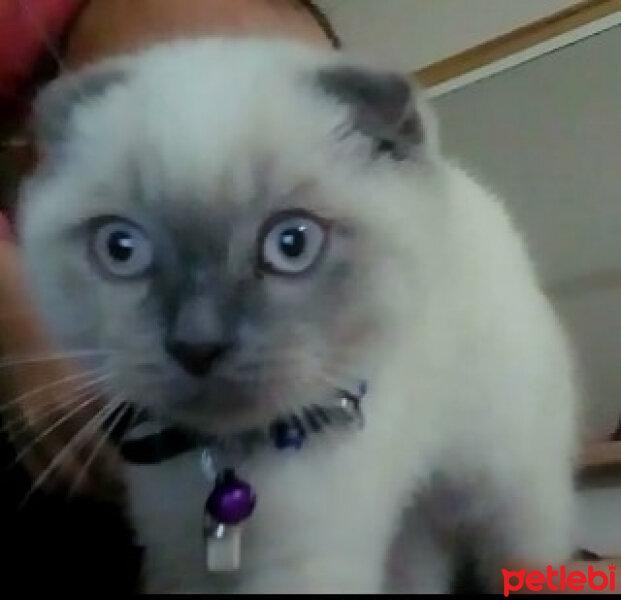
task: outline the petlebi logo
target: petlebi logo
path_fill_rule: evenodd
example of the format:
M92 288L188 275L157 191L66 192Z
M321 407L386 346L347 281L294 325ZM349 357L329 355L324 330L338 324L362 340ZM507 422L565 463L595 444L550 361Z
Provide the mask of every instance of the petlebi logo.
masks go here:
M540 571L528 571L524 569L517 571L502 570L504 585L504 596L507 597L511 593L526 589L533 592L547 591L556 592L577 592L584 591L591 592L616 591L616 582L615 577L616 565L610 564L607 572L594 569L592 565L588 566L587 574L581 571L568 571L565 566L561 566L558 570L554 570L552 566L547 566L545 573Z

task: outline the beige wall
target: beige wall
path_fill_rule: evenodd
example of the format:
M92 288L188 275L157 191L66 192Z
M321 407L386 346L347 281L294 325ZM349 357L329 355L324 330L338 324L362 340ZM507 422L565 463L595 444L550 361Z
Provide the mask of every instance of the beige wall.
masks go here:
M325 10L337 31L350 50L403 70L414 70L502 34L535 20L577 3L576 0L318 0L317 4Z

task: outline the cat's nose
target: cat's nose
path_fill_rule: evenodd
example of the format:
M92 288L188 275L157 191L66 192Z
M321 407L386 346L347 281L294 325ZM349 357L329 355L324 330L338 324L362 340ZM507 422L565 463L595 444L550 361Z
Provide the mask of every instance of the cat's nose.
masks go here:
M212 368L214 364L226 354L228 347L226 344L216 343L192 343L181 341L170 341L166 343L166 350L187 372L194 376L204 376Z

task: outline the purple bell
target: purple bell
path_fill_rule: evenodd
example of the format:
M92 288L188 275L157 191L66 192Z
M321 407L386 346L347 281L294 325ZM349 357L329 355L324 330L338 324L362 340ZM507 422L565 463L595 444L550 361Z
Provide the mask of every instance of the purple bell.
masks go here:
M237 525L249 517L255 508L256 500L255 492L248 483L238 478L232 469L226 469L218 479L213 490L207 499L205 509L215 522L227 525Z

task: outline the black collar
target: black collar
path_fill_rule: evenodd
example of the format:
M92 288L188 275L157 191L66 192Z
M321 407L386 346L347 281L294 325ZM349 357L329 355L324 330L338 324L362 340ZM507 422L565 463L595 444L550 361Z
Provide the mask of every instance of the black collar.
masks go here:
M157 432L140 437L126 438L132 429L150 419L147 411L142 411L131 405L123 404L110 415L103 426L113 444L117 446L122 456L127 462L140 465L157 464L172 458L196 448L200 445L199 439L180 428L172 427L164 428ZM118 418L121 411L125 413L122 417Z
M117 446L124 460L130 463L140 465L158 464L202 446L217 444L219 440L215 438L202 438L178 427L163 427L159 431L139 437L128 437L132 430L146 422L153 422L148 412L124 403L110 415L103 426L113 444ZM316 433L332 427L346 425L353 422L363 425L362 413L360 403L367 390L366 382L361 381L356 392L340 389L335 391L337 403L327 406L313 405L302 409L299 414L293 414L273 420L265 430L257 429L244 432L236 436L245 443L264 443L267 439L277 448L294 447L299 448L309 434ZM120 417L120 411L124 411L124 415Z

